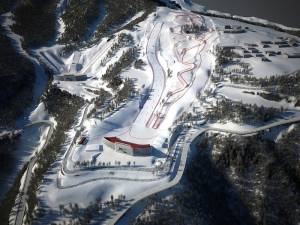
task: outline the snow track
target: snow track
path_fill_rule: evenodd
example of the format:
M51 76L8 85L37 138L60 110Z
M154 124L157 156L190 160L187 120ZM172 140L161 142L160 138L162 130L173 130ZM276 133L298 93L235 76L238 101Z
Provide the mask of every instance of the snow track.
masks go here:
M146 54L147 52L147 58L152 70L153 78L152 84L150 88L151 92L149 99L145 104L142 110L139 114L134 123L141 124L145 124L148 128L152 120L154 112L162 96L166 83L166 77L165 72L159 61L157 57L157 52L159 41L159 37L161 30L163 26L163 23L158 23L154 25L154 26L151 32L147 45ZM153 110L153 106L155 106L154 108Z
M112 40L110 41L109 41L105 43L104 42L104 46L102 46L100 50L96 53L87 65L82 69L81 73L84 74L85 74L90 71L90 70L93 66L98 60L102 59L103 55L111 48L114 43L114 41Z

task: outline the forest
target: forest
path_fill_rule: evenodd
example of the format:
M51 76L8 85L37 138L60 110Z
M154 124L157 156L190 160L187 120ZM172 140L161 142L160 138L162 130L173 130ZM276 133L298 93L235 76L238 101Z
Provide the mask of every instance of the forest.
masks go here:
M295 125L289 133L284 133L276 144L274 140L266 139L263 133L251 136L240 136L216 134L211 134L200 137L194 144L196 152L191 161L188 165L184 175L186 179L182 180L175 193L165 198L154 196L146 200L147 204L146 208L132 224L138 225L179 224L236 225L274 225L291 225L299 223L300 219L299 209L300 205L300 147L300 125Z

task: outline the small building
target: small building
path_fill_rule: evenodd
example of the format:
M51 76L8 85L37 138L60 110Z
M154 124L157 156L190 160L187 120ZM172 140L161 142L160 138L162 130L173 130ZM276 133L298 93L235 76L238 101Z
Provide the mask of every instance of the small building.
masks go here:
M257 49L252 49L251 52L257 54L261 52Z
M278 52L274 51L270 50L272 51L265 51L266 54L270 56L282 55L280 54L282 54L281 51L276 51Z
M288 44L287 41L277 41L275 42L274 43L274 44L279 45L284 45Z
M254 47L258 47L258 45L254 43L245 43L246 46L256 48Z
M76 74L64 73L66 74L61 74L56 76L56 79L60 81L83 81L87 80L87 75L83 74Z
M264 45L270 45L274 43L270 41L269 41L261 41L261 44Z
M285 53L284 55L283 53L284 57L289 58L300 58L300 53L296 53L292 54Z
M276 52L274 51L268 51L270 50L264 52L267 54L272 54L276 55Z
M222 49L227 50L233 50L238 48L238 46L225 46L219 45Z
M104 137L103 142L105 145L109 147L118 152L119 152L134 156L147 156L151 155L152 150L152 146L149 144L140 144L129 142L122 140L117 137Z
M247 32L243 29L239 29L241 30L237 29L239 30L233 29L231 30L224 30L224 33L228 33L237 34L244 33Z
M244 33L247 31L240 26L225 25L224 33L232 33L236 34L240 33Z
M103 145L95 144L88 144L90 145L86 145L85 150L87 152L103 152Z
M281 44L277 47L282 48L287 48L292 47L288 44Z
M280 36L276 38L280 40L285 40L287 38Z
M244 54L244 58L251 58L254 57L250 54Z

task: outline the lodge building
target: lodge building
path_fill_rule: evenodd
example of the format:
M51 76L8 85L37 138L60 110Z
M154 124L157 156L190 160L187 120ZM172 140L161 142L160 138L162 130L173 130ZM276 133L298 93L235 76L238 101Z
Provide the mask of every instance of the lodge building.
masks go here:
M130 142L124 141L116 137L104 137L103 142L103 144L109 147L118 152L121 152L129 155L136 156L147 156L151 155L152 147L150 144L138 144Z

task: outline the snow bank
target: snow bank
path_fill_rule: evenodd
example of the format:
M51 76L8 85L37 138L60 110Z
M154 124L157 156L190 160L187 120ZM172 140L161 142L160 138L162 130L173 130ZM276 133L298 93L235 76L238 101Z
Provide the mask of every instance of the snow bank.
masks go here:
M41 102L34 111L32 111L29 117L30 122L33 123L38 121L47 120L48 118L48 113L46 111L45 106L43 102Z

